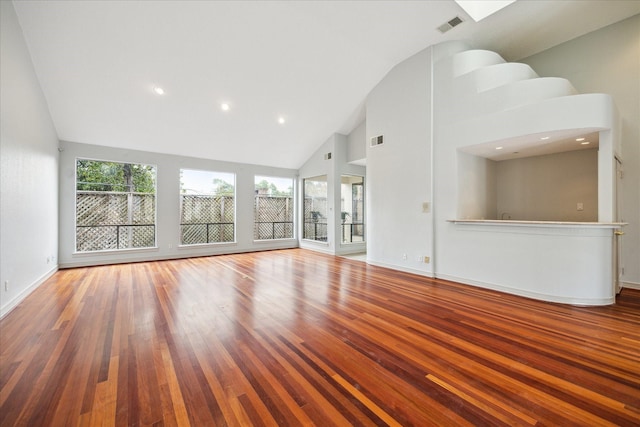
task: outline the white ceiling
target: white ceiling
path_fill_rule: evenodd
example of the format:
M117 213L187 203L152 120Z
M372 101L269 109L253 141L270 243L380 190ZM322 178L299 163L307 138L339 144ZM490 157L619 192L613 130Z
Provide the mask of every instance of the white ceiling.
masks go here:
M517 60L640 12L640 1L520 0L477 24L452 0L414 1L13 1L60 139L70 141L246 163L297 168L334 132L347 134L364 119L364 100L370 91L396 63L431 45L451 39L467 40L472 46L496 51L508 60ZM435 28L458 15L466 21L443 35ZM155 85L165 89L163 97L152 92ZM232 107L225 113L219 106L224 101ZM276 121L281 115L287 119L283 126Z

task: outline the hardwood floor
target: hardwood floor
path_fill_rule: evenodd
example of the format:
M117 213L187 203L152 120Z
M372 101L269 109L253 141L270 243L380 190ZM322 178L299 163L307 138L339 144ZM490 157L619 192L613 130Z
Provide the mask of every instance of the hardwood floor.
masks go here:
M614 306L591 308L556 305L371 266L361 262L296 249L258 253L64 270L53 276L0 322L0 425L55 426L87 425L192 426L404 425L563 425L640 425L640 291L624 290Z

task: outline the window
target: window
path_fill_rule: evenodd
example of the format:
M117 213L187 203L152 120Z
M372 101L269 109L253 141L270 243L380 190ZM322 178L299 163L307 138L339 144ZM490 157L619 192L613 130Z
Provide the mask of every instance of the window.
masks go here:
M364 178L359 176L353 176L343 175L341 178L341 235L342 243L359 243L364 241Z
M112 162L95 160L77 159L76 164L76 252L84 252L155 247L156 237L156 170L155 166L141 164Z
M294 225L293 221L294 215L293 184L293 179L289 178L268 177L262 176L255 176L254 217L254 240L262 240L292 238L294 237Z
M229 242L235 242L235 174L229 173L181 169L180 173L181 197L181 245L189 245Z
M304 217L303 238L306 239L327 242L327 177L326 175L304 179Z

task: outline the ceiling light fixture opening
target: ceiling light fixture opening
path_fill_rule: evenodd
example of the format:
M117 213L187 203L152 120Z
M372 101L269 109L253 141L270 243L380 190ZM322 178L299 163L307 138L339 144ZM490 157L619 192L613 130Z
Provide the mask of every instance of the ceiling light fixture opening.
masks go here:
M543 136L545 137L541 137L540 140L547 140L551 138L548 136Z
M499 146L494 149L498 150L501 150L505 147Z
M281 116L278 119L278 123L280 124L284 124L285 122L285 118Z
M493 14L515 2L517 0L455 0L458 5L476 22L478 22L492 14Z
M591 143L588 141L584 141L579 144L583 145L588 145Z
M226 103L222 103L221 105L221 109L224 111L229 111L230 109L230 105Z
M584 138L576 138L576 141L579 142L583 141L586 139Z

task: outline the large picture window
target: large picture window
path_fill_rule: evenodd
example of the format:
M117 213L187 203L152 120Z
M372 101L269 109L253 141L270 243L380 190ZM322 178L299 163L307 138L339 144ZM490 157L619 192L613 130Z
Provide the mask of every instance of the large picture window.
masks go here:
M156 166L133 163L124 163L82 159L77 159L76 164L76 252L84 252L156 247Z
M303 238L306 239L327 242L327 179L326 175L304 179L304 217Z
M294 238L294 221L293 179L289 178L284 178L260 176L255 176L254 217L254 240L262 240Z
M189 245L229 242L235 242L235 175L231 173L182 169L180 173L181 197L181 245Z

